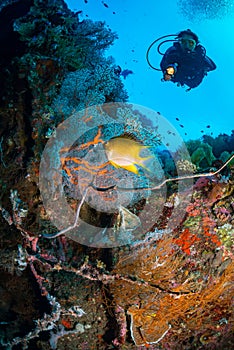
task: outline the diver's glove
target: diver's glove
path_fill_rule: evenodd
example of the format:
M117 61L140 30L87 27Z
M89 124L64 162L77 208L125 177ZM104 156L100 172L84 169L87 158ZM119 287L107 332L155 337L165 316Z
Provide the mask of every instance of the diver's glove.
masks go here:
M174 78L175 73L176 75L177 69L178 64L176 63L168 65L164 73L163 78L162 80L165 81L170 81L173 76Z

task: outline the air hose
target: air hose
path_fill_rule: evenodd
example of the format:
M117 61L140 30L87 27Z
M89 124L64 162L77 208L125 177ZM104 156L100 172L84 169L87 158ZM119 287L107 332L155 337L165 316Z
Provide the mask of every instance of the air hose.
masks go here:
M152 47L159 41L165 38L173 36L176 37L173 39L165 40L158 44L157 49L157 50L160 55L165 55L160 50L161 45L165 43L166 42L174 42L176 40L177 34L170 34L168 35L163 36L159 38L158 38L151 43L147 50L146 55L146 59L149 66L153 69L158 71L162 71L160 70L162 69L154 67L150 62L149 57L149 53Z

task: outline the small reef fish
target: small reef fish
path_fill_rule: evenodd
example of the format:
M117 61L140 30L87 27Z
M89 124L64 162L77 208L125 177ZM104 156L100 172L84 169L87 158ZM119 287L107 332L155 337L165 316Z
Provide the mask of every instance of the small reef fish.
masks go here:
M126 79L126 78L129 74L133 74L133 71L128 69L126 69L122 71L120 75L123 76L124 79Z
M107 9L109 6L107 4L102 1L102 3Z
M116 168L122 168L134 173L135 174L139 174L138 166L139 166L149 171L143 162L154 157L151 155L143 158L140 154L143 149L149 148L149 146L145 146L134 140L129 137L124 136L120 136L111 139L104 144L104 148L109 162Z

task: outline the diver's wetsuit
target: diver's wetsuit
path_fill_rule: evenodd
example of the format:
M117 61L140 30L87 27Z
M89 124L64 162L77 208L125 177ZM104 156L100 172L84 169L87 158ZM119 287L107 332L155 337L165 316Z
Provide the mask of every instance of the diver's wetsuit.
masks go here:
M171 81L179 83L183 86L185 84L191 88L197 87L202 81L207 72L217 69L215 63L206 55L205 50L199 43L193 51L187 51L183 50L178 42L175 42L165 53L160 64L161 69L164 73L168 65L178 63L177 71L171 79Z

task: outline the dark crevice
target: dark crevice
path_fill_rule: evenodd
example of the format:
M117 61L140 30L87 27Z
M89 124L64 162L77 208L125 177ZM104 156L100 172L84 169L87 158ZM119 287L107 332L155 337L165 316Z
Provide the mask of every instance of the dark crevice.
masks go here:
M35 144L35 143L32 137L31 137L33 129L32 128L31 124L32 108L32 103L31 103L33 98L30 90L28 89L27 89L24 95L25 103L25 112L24 116L25 122L25 134L27 135L27 139L25 144L26 148L25 157L25 162L26 164L29 158L34 156L33 148Z

